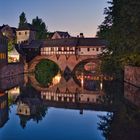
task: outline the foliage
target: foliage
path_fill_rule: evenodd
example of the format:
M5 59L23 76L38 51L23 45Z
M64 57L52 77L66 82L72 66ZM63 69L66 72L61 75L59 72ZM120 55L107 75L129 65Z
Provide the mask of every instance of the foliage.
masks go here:
M123 66L126 65L140 66L140 59L139 54L140 56L140 7L140 1L136 0L111 0L113 1L108 3L111 5L107 8L105 8L105 19L103 23L99 26L99 31L97 32L97 36L105 39L109 42L108 47L108 54L104 55L103 58L103 65L108 65L111 69L115 68L121 68L123 71Z
M13 50L16 43L16 40L14 39L10 39L12 40L8 40L8 52L11 52Z
M111 126L113 118L113 113L107 113L107 115L101 116L102 115L98 116L100 118L100 122L98 124L98 129L102 131L102 134L106 139L107 140L111 133Z
M27 21L26 16L24 12L22 12L19 17L19 28L21 28L25 26L26 23L27 25Z
M52 78L58 73L59 69L58 65L56 64L52 61L43 59L43 60L39 62L36 66L35 71L35 76L38 82L43 86L48 87L52 82Z
M47 28L45 22L42 22L44 21L40 18L38 18L38 15L36 18L32 20L32 23L33 27L36 31L36 39L46 39L47 37Z

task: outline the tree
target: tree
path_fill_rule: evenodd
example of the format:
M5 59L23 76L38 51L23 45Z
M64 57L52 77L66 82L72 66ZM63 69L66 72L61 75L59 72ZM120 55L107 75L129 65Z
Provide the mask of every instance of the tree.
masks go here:
M42 22L44 21L40 18L38 18L38 15L36 18L32 20L32 25L33 27L36 31L36 39L46 39L47 35L47 28L45 22Z
M108 64L112 61L111 65L113 65L115 69L120 68L123 70L124 65L129 65L140 66L140 61L139 57L140 51L140 8L140 1L136 0L112 0L112 2L107 2L111 5L107 8L106 7L104 12L106 16L105 15L105 19L103 22L99 27L99 31L97 32L97 36L105 39L109 42L108 49L108 54L105 54L105 58L103 55L103 64ZM106 66L106 70L110 68L110 64L107 68Z
M19 17L19 28L21 28L25 26L25 24L27 24L26 16L24 12L23 11Z

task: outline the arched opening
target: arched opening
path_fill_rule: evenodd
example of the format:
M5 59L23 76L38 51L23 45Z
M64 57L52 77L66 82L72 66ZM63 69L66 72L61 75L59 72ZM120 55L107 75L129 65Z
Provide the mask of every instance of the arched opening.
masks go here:
M36 64L34 74L35 72L35 78L39 84L43 87L49 87L58 83L59 82L60 82L61 77L60 73L60 69L58 65L54 62L51 60L47 59L43 59L39 61L40 62Z
M101 75L100 70L100 61L96 59L92 59L94 58L90 59L86 59L82 61L79 62L75 67L73 71L73 77L75 82L80 86L85 89L89 91L96 91L100 90L100 82L101 82L99 78L99 75Z

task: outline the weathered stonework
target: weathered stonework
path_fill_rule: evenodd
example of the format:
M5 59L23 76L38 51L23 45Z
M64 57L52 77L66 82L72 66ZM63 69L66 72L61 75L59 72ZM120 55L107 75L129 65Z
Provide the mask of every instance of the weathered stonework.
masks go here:
M23 64L17 63L19 64L8 64L4 66L0 69L0 78L5 78L6 77L13 76L24 73L24 68Z
M140 87L140 67L126 66L125 65L124 77L124 81L125 81L138 87Z

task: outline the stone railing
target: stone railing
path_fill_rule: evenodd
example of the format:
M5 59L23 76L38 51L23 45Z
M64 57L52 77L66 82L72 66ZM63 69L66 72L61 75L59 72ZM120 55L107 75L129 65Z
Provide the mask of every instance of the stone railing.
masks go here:
M129 83L135 86L140 87L140 67L126 66L125 65L124 76L124 81Z

